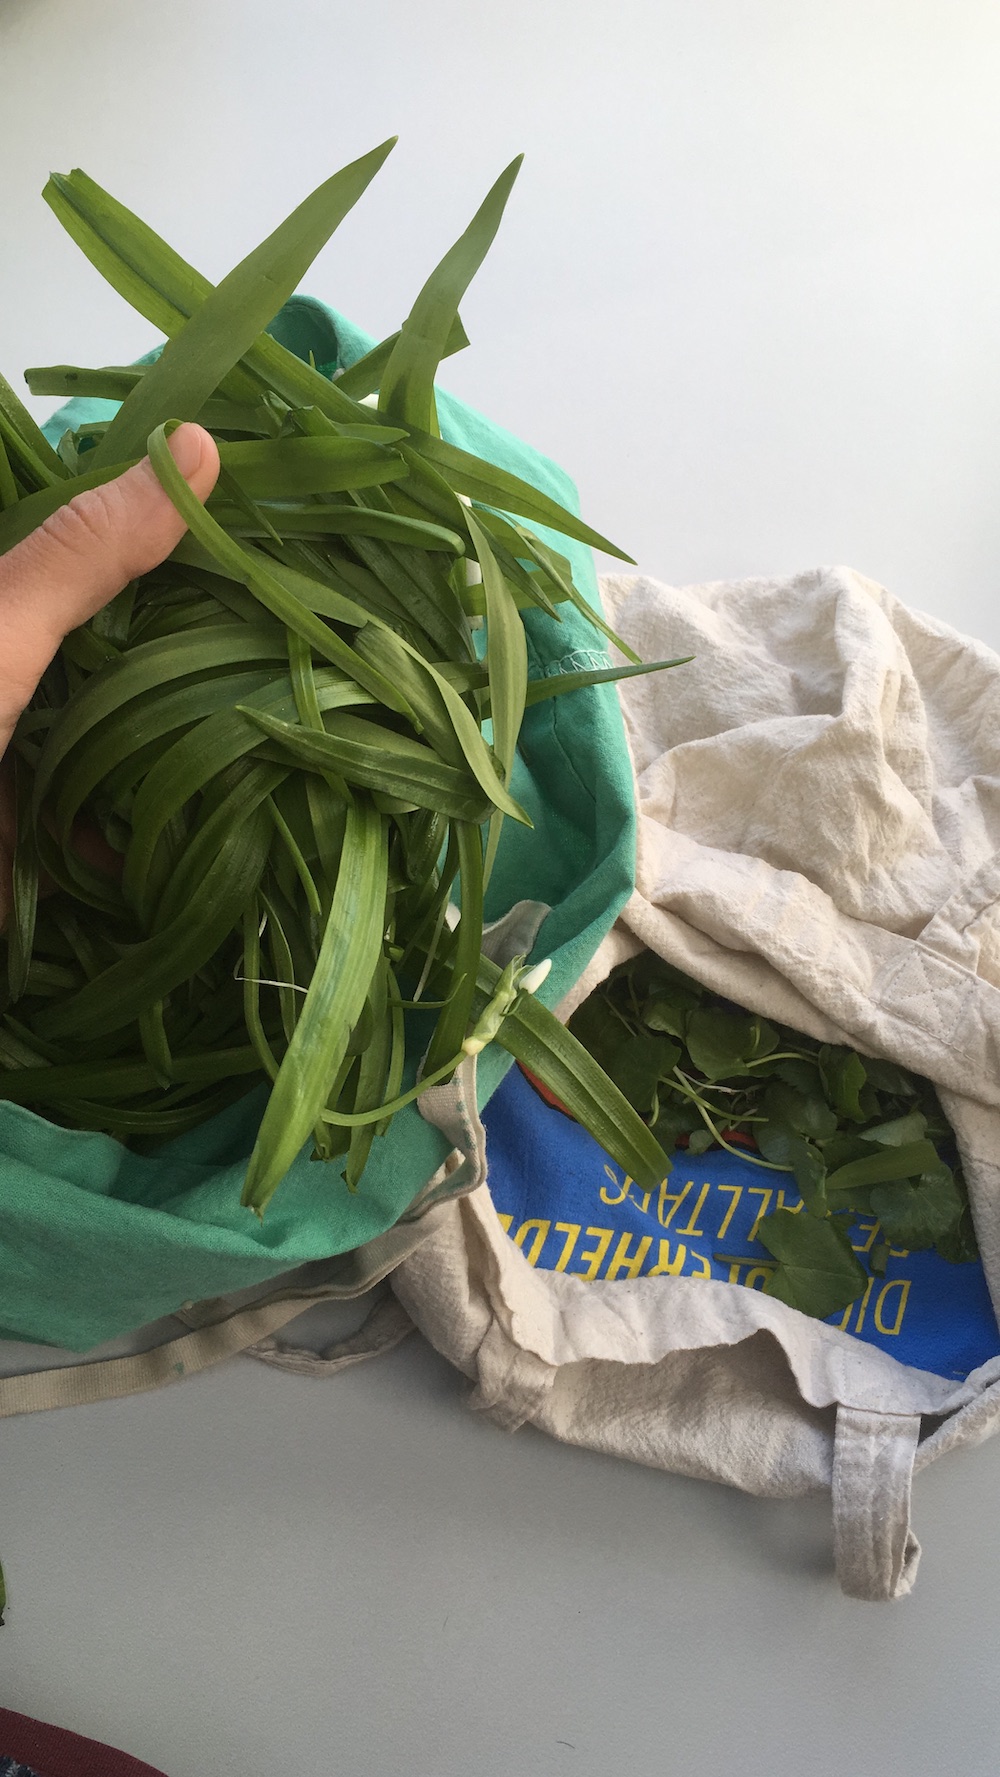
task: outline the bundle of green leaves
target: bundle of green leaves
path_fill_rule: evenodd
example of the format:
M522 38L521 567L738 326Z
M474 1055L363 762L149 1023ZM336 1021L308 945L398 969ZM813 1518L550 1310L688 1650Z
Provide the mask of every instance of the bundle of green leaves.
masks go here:
M6 383L0 387L0 554L76 494L112 478L145 453L190 530L172 557L67 639L20 723L14 740L17 843L0 1015L0 1094L67 1125L141 1142L184 1132L263 1080L272 1083L242 1199L260 1214L310 1132L319 1157L346 1155L346 1183L356 1188L377 1132L421 1087L404 1083L408 1030L421 1017L422 1088L451 1076L461 1059L494 1038L538 1072L634 1175L656 1182L665 1158L647 1126L554 1017L521 987L523 958L502 973L481 956L484 893L504 819L528 822L509 786L524 710L539 699L672 663L577 672L528 684L524 608L559 619L567 601L611 635L574 583L568 561L529 527L536 524L620 555L613 545L532 486L440 438L433 385L441 358L466 343L457 307L493 238L520 162L512 163L426 283L401 329L335 380L286 351L265 329L386 158L391 141L331 177L215 288L83 172L51 178L45 199L107 281L168 338L154 363L126 368L55 367L27 373L34 394L105 396L121 402L110 422L83 426L52 449ZM171 425L191 418L211 429L223 470L206 508L193 497L166 447ZM81 824L101 834L119 867L98 869L78 847Z
M879 1224L867 1257L873 1275L883 1275L890 1248L933 1249L953 1263L978 1257L966 1189L954 1152L954 1138L930 1082L889 1061L864 1057L849 1049L821 1043L734 1006L648 951L615 970L575 1013L569 1026L667 1150L683 1146L690 1155L721 1147L771 1172L791 1174L802 1198L802 1211L776 1208L758 1224L758 1238L774 1260L765 1292L822 1319L862 1296L870 1276L849 1238L850 1225L861 1214Z

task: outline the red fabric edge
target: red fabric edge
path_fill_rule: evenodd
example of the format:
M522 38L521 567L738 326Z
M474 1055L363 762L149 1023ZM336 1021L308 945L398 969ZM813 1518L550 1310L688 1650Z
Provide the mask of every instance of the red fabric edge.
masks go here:
M0 1755L14 1759L34 1769L40 1777L165 1777L164 1773L139 1760L106 1745L0 1707Z

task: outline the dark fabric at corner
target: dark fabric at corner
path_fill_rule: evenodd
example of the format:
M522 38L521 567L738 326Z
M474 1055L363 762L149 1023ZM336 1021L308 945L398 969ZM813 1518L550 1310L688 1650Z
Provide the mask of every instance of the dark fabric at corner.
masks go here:
M166 1777L162 1771L104 1744L37 1721L15 1712L0 1708L0 1777Z

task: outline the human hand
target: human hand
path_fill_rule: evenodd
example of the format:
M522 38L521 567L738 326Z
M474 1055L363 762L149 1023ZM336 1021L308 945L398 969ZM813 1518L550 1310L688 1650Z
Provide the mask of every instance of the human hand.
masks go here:
M186 528L146 459L113 481L77 496L51 516L33 533L0 558L0 928L7 915L14 825L9 776L1 762L19 717L66 634L92 617L133 579L159 565L181 540ZM213 488L220 469L216 443L203 428L187 422L169 437L170 452L193 492L204 502Z

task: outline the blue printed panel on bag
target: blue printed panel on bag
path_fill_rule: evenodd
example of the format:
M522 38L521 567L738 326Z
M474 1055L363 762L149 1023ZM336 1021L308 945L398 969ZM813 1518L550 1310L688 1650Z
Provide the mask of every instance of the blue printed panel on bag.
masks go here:
M580 1125L544 1101L517 1067L512 1068L485 1110L490 1192L503 1224L532 1265L573 1274L590 1281L685 1275L763 1289L769 1254L754 1237L759 1219L775 1207L801 1211L801 1201L789 1178L719 1150L695 1158L678 1151L670 1176L653 1192L641 1192ZM891 1250L885 1277L873 1279L863 1297L829 1322L886 1351L901 1362L958 1380L1000 1352L1000 1335L980 1262L954 1266L933 1253ZM875 1239L875 1220L860 1216L852 1231L852 1243L863 1256Z

